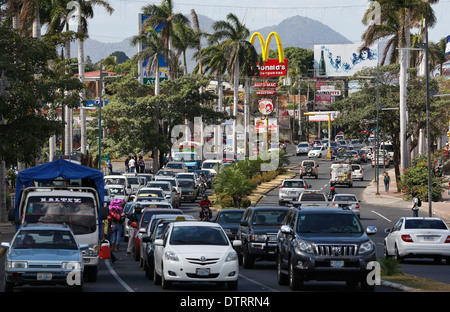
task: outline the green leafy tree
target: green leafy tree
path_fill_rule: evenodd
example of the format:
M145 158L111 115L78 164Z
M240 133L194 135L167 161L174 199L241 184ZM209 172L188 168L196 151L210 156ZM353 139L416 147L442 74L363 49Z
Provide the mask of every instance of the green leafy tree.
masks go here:
M234 207L240 208L242 200L252 193L255 186L254 182L250 179L246 177L244 173L235 166L228 166L224 168L216 175L214 183L214 189L215 193L218 198L229 196L233 198Z

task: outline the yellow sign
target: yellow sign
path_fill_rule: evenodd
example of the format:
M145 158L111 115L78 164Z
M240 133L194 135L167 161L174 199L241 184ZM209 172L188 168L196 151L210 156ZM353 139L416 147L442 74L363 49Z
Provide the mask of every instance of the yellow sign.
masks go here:
M272 37L275 37L277 44L279 60L279 63L284 63L285 59L284 58L284 53L282 45L280 38L276 32L271 32L268 36L266 41L265 43L263 36L258 32L254 32L250 38L250 42L253 46L256 37L258 37L261 44L262 54L263 60L265 63L268 59L268 56L270 41Z

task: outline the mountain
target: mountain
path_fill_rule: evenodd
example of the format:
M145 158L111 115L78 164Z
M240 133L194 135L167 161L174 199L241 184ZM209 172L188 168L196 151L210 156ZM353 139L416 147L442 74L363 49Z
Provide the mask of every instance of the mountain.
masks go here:
M283 47L299 47L307 49L313 49L314 44L350 44L352 42L326 25L316 20L307 17L299 16L295 16L286 19L277 25L269 26L251 31L250 33L259 32L266 39L268 34L273 31L277 33L281 39ZM137 53L137 47L130 46L131 38L128 38L118 43L105 43L91 39L87 39L85 43L85 56L89 56L94 63L108 56L115 51L122 51L130 58ZM212 27L214 20L202 15L198 16L201 30L209 33L213 32ZM188 51L187 55L188 65L188 71L192 71L195 63L192 59L193 51ZM75 42L72 47L72 57L76 57L77 47ZM270 49L276 49L276 43L273 38L270 45ZM261 51L260 44L255 42L256 51Z

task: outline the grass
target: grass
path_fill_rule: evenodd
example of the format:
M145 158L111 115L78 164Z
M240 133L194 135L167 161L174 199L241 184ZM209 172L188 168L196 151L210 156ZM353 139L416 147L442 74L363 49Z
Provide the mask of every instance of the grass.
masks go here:
M398 274L389 276L383 275L381 277L382 280L388 281L392 283L396 283L413 288L419 292L450 292L450 285L440 282L435 281L430 279L417 277L412 275L400 273Z

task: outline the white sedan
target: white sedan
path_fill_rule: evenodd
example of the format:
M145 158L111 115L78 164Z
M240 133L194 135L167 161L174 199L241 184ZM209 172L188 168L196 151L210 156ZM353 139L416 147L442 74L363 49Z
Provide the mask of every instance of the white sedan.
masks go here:
M154 280L155 284L160 284L165 289L170 288L173 282L216 282L220 284L226 282L228 290L236 290L238 285L239 265L238 257L233 247L239 247L241 242L237 240L231 244L226 234L222 228L218 223L202 222L198 221L183 221L169 224L161 239L155 239L154 262Z
M321 157L326 157L328 152L328 148L325 146L315 146L317 147L313 147L308 153L308 158L314 157L323 158Z
M422 218L420 217L402 217L397 222L392 229L387 229L384 231L390 234L384 239L385 257L392 257L400 261L406 258L433 258L436 262L440 262L443 257L449 265L450 263L450 231L444 221L439 218L429 217Z

